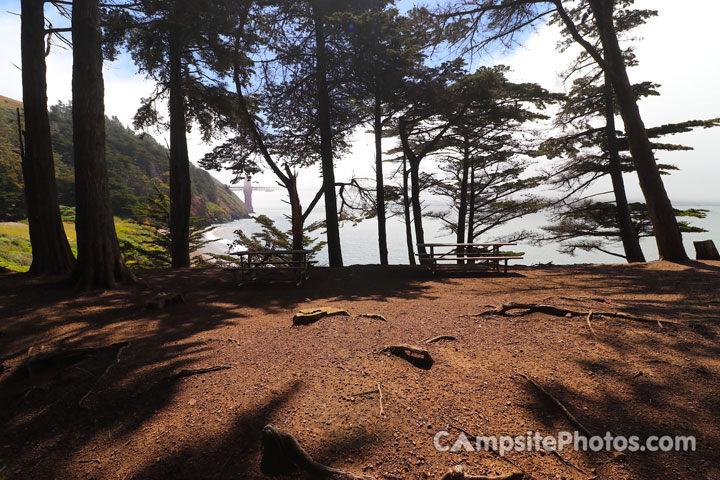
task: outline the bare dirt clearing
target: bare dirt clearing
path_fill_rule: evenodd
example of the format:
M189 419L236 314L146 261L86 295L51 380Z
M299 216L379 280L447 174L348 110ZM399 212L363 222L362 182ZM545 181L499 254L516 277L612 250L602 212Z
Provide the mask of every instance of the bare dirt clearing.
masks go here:
M469 475L505 474L520 468L526 479L590 479L720 478L720 261L679 265L659 261L648 265L517 267L509 275L464 278L436 277L413 267L316 269L311 280L299 288L284 285L235 288L228 273L215 269L141 272L139 286L76 296L63 287L38 281L22 274L0 274L0 466L0 478L194 479L265 478L260 471L262 429L268 423L292 434L315 460L335 468L381 479L440 479L453 465L462 464ZM620 462L610 453L563 451L560 457L544 452L508 452L505 460L491 453L448 453L435 451L432 438L439 430L477 435L523 435L530 430L549 435L576 428L558 408L519 374L533 378L592 432L622 435L695 435L699 446L695 453L630 453ZM489 314L469 317L507 302L542 303L577 311L621 311L635 316L668 321L662 325L598 316L557 317L542 313L508 317ZM428 350L434 362L430 368L418 368L407 359L379 352L389 345L414 345ZM295 311L322 307L343 308L349 315L326 316L309 325L292 326ZM156 311L144 306L161 290L182 295L184 301ZM51 361L27 363L73 349L86 349ZM456 338L424 343L442 334Z

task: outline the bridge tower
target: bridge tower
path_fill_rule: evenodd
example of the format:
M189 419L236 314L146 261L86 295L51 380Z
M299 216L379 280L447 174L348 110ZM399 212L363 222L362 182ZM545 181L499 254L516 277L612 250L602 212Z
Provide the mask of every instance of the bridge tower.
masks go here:
M254 213L254 210L252 202L252 190L253 190L251 181L250 177L246 177L244 181L243 187L244 199L245 206L247 207L249 213Z

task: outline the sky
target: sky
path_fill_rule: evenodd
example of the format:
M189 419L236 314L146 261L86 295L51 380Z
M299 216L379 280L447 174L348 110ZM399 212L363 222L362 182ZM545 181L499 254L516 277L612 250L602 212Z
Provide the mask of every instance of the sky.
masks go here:
M636 0L636 7L658 9L659 15L635 31L635 49L640 65L630 70L631 82L650 81L661 84L660 96L642 100L640 108L647 127L695 119L720 118L720 91L717 87L720 76L720 66L716 46L716 19L720 17L720 3L716 0ZM696 150L688 152L660 152L657 160L678 165L681 170L663 178L670 197L678 205L720 205L720 189L716 186L720 175L720 128L678 135L667 140L693 146ZM529 35L526 42L512 50L495 52L494 56L478 59L483 64L504 64L511 67L510 79L514 81L536 82L553 91L566 91L558 76L572 57L572 53L559 54L555 48L561 35L555 26L542 25ZM104 70L106 115L118 117L124 124L130 125L141 98L153 92L154 83L138 73L129 55L121 55L117 61L106 64ZM0 0L0 95L22 99L20 64L20 29L19 0ZM56 43L48 60L48 101L51 106L59 101L68 102L71 97L71 52ZM338 162L336 176L340 180L355 176L373 178L374 148L371 136L361 131L355 135L352 151ZM190 161L196 162L213 146L202 143L198 133L192 132L189 138ZM630 175L625 178L630 200L641 200L641 194L635 177ZM312 189L319 183L318 170L313 168L299 177ZM274 184L272 174L262 174L255 179L259 184ZM162 143L167 143L166 132L150 131ZM214 174L227 183L232 174ZM412 0L401 0L399 6L406 7L412 4ZM63 21L56 19L55 26L63 26Z

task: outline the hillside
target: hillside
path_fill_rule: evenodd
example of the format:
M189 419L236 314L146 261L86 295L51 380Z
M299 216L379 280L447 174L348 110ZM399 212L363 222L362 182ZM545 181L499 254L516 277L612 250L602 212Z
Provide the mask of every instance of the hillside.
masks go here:
M108 172L114 215L123 218L135 218L137 208L155 194L153 184L167 185L168 151L149 135L138 135L131 129L124 126L116 117L106 118ZM19 102L0 95L0 221L12 221L25 218L21 164L17 154L18 142L16 108L23 105ZM238 197L206 171L191 165L191 175L193 196L192 216L207 218L207 223L220 223L248 216L248 211ZM50 118L55 156L59 200L61 205L74 206L74 161L72 147L72 126L70 105L60 103L50 108Z

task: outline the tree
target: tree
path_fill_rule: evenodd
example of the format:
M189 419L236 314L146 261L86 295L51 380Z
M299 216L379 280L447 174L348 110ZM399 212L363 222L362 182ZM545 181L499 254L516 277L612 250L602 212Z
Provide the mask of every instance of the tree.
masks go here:
M424 57L421 53L423 45L421 32L415 26L411 18L400 16L395 8L386 9L388 2L375 2L369 9L358 14L347 12L345 22L353 27L348 29L353 62L352 68L353 74L351 80L358 99L365 107L366 118L372 126L375 143L375 172L376 188L375 213L378 224L378 246L381 265L387 265L388 259L386 224L386 204L383 168L383 152L382 141L385 127L398 112L393 107L403 85L403 78L413 68L421 63Z
M100 12L98 0L74 0L72 12L73 55L72 96L73 138L75 165L76 211L76 225L78 256L73 276L80 288L100 287L113 288L117 283L133 279L121 256L112 213L105 154L105 133L102 34L100 26Z
M138 5L122 5L109 16L108 38L113 41L106 50L112 55L116 52L116 46L124 41L139 68L157 81L158 85L153 95L145 99L135 118L135 126L141 128L162 123L155 105L159 99L168 97L170 143L169 170L171 220L170 227L172 242L171 252L173 268L190 266L190 209L192 197L187 137L190 125L194 122L199 125L205 140L213 136L214 122L210 107L217 99L215 90L206 86L202 80L208 59L205 54L216 36L213 24L220 21L224 6L222 1L204 2L157 0L144 0Z
M683 261L688 259L673 208L664 186L628 74L623 52L620 47L614 17L616 4L623 6L632 4L633 0L583 0L578 8L584 10L580 16L580 25L573 20L572 12L564 7L562 0L462 0L442 15L453 20L452 34L455 40L466 39L471 49L486 46L499 39L512 43L515 34L546 15L555 14L563 23L570 37L587 51L590 56L608 75L618 101L619 111L625 126L640 185L648 205L649 214L655 230L660 258L673 261ZM599 49L582 34L582 26L591 26L602 44ZM490 34L478 42L475 36L485 26Z
M45 57L47 48L51 44L45 42L45 33L44 0L21 0L21 37L23 97L23 107L25 120L24 137L20 139L22 165L30 238L33 255L30 274L65 274L71 272L75 261L64 230L59 207L47 104L47 86Z
M449 88L450 85L457 85L463 77L464 62L460 59L432 68L428 67L417 72L416 78L409 80L405 88L405 95L399 100L404 106L403 112L398 119L397 127L402 147L403 154L409 165L409 175L411 194L411 203L415 237L418 254L422 262L426 255L424 232L422 217L422 204L420 198L421 185L420 164L428 156L442 147L445 135L468 106L452 96L454 91Z
M508 81L505 75L507 68L499 66L493 68L483 67L464 81L473 84L464 95L470 95L467 107L448 133L445 147L440 153L441 169L447 176L434 182L432 189L435 193L449 198L453 206L450 211L435 212L431 215L441 220L456 236L457 243L474 242L495 228L511 220L541 210L547 203L535 195L528 192L542 184L543 176L528 176L526 171L530 165L528 155L534 147L523 134L522 127L529 122L548 118L540 112L550 102L556 101L563 96L550 93L536 84L516 84ZM517 232L511 239L515 241L528 237L528 232Z

